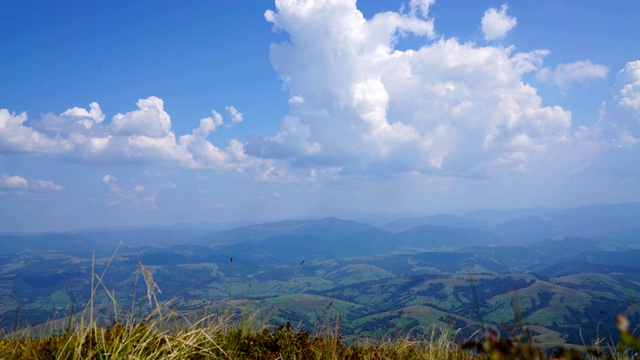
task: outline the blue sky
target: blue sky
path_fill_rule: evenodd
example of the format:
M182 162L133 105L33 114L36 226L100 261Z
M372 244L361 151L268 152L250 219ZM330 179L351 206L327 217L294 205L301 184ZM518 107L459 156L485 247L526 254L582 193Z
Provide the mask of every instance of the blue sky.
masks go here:
M84 2L80 1L9 1L0 5L0 231L38 231L155 224L240 221L333 216L454 213L481 208L570 207L593 203L640 202L640 48L638 44L640 5L637 1L584 1L579 3L552 1L349 1L345 0Z

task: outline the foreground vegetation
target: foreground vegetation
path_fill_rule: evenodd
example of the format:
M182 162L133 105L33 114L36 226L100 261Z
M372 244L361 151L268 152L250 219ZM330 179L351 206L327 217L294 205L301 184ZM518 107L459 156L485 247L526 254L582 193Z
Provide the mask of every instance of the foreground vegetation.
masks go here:
M640 338L629 333L629 321L621 314L616 320L620 332L617 346L605 346L599 345L579 349L557 349L553 351L544 351L517 334L512 334L507 338L501 338L498 332L490 329L480 340L456 341L453 333L432 331L431 336L420 339L405 338L369 340L365 339L343 340L340 335L338 323L326 323L315 329L314 334L304 330L295 329L289 322L274 328L256 322L256 318L241 314L236 320L228 311L221 315L204 316L198 322L191 322L156 303L157 309L143 321L134 323L131 317L123 323L115 323L111 326L101 326L94 319L86 323L83 319L87 313L72 325L70 320L62 334L38 336L25 330L5 334L0 340L0 359L190 359L434 359L478 360L483 359L639 359ZM49 333L55 332L56 328L50 328Z
M28 337L6 338L0 342L0 358L23 359L204 359L472 359L481 358L463 350L443 337L435 337L423 342L411 341L407 339L391 341L360 342L346 346L337 334L329 334L313 336L308 332L295 330L288 326L280 326L272 330L265 328L258 331L241 326L232 326L215 320L208 323L203 322L180 328L162 329L162 323L143 323L132 326L126 326L117 324L111 327L100 327L90 326L57 336L40 338Z

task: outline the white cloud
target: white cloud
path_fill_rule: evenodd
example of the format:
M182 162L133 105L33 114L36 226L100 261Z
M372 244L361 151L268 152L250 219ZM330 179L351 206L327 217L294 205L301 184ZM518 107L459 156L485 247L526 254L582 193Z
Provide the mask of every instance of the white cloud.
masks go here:
M481 27L485 40L494 40L502 38L517 24L517 18L507 15L508 6L504 3L499 10L492 8L486 10L482 19L481 20Z
M30 188L35 191L59 191L65 189L60 185L58 185L51 181L47 181L38 179L37 180L31 181L30 184Z
M428 15L429 11L429 7L433 5L435 2L435 0L411 0L410 3L410 14L413 16L421 16L426 18Z
M223 124L223 120L222 115L217 112L214 110L212 110L212 118L213 123L216 127L221 125Z
M164 110L164 104L163 100L154 96L145 99L141 99L137 102L138 110L132 111L125 114L119 114L115 115L111 123L111 132L114 135L137 136L144 136L150 138L161 138L165 137L171 133L171 122L170 117Z
M612 88L614 94L613 98L602 103L597 120L594 124L579 126L575 132L576 145L573 157L586 164L579 171L589 171L610 176L635 177L640 175L638 166L629 166L629 159L635 159L640 158L640 117L640 98L637 97L637 93L640 89L640 60L627 63L624 68L617 73L617 82Z
M0 189L11 190L24 189L28 189L28 181L24 178L20 176L13 175L13 176L2 174L0 177Z
M315 169L311 169L311 170L308 177L307 176L306 180L312 182L316 181L317 173Z
M312 133L308 124L303 124L298 117L286 117L284 120L280 129L274 137L250 140L248 151L261 157L272 158L287 158L295 160L301 157L308 157L319 154L323 147L317 142L311 140Z
M148 208L150 209L157 210L157 200L156 196L150 196L142 198L136 199L133 202L136 206Z
M207 137L211 132L216 130L217 127L223 124L222 116L218 113L216 111L212 111L212 117L209 117L201 119L199 126L195 131L201 134L202 136Z
M276 166L268 166L267 168L257 174L255 180L260 182L271 183L289 183L298 180L296 177L288 174L285 169L279 168L274 167Z
M75 107L67 110L60 115L65 116L83 119L79 121L88 129L92 127L96 123L100 123L104 121L105 117L100 108L98 103L92 102L90 105L90 110L88 111L83 108Z
M614 102L607 110L607 122L600 127L608 127L617 133L617 136L610 135L611 138L615 138L614 144L619 147L631 148L636 146L640 141L640 60L636 60L627 63L624 68L617 73L617 80L613 90L615 91Z
M403 51L393 48L398 38L407 34L434 36L433 21L417 17L417 9L405 14L390 12L378 14L370 20L365 19L352 1L327 1L311 2L277 1L277 11L269 11L264 15L277 29L288 33L290 41L271 45L271 60L290 95L290 113L275 136L250 139L247 146L249 154L270 158L285 158L294 164L309 166L340 167L345 173L356 172L379 174L414 171L459 176L482 176L499 171L526 171L538 155L571 141L571 113L558 106L544 106L535 89L523 81L522 74L540 69L546 49L517 54L512 47L479 46L443 38L413 49ZM505 16L506 6L500 13Z
M107 174L108 175L104 175L102 179L103 183L108 183L117 181L117 178L114 176Z
M301 96L292 96L289 100L289 104L302 104L304 102L304 98Z
M230 141L226 149L219 148L207 139L209 134L223 124L223 118L217 111L211 111L212 116L202 119L198 127L190 135L176 136L172 129L171 118L164 108L164 101L157 97L152 96L137 102L138 109L114 116L109 124L104 124L105 117L98 104L94 102L89 105L89 109L74 107L59 115L47 114L37 121L28 122L26 113L16 114L0 108L0 153L18 153L52 157L60 159L88 162L99 164L126 163L155 163L172 164L187 168L244 169L262 162L244 153L242 144L234 140ZM227 109L235 123L242 121L244 115L230 105Z
M624 69L618 72L618 82L620 86L620 89L617 96L619 104L623 106L640 112L640 59L626 64Z
M609 68L603 65L595 64L588 60L584 61L577 61L573 63L558 65L554 71L546 67L539 70L536 75L538 79L547 82L552 83L562 88L566 88L570 84L574 82L586 82L590 80L607 78L606 77L609 71Z
M0 109L0 153L48 153L53 154L65 151L71 148L67 141L50 138L44 134L37 131L30 127L22 125L27 121L27 114L24 112L19 114L11 113L6 109Z
M28 180L22 176L12 175L0 174L0 191L4 190L25 191L45 192L48 191L59 191L65 189L60 185L53 183L55 182L38 179L32 180Z
M162 186L163 188L172 189L176 189L177 187L177 186L174 182L170 181L166 181Z
M238 111L234 106L226 106L226 110L228 111L231 116L232 120L231 118L232 123L241 123L243 120L243 114Z
M232 167L231 158L224 150L217 147L207 140L209 133L212 129L212 124L209 119L202 119L199 127L193 130L192 134L188 135L184 135L179 138L180 147L186 151L189 155L189 160L185 166L194 168L205 167L219 168Z
M139 184L131 188L126 189L117 185L118 180L115 176L108 174L103 176L102 180L106 188L104 202L105 204L110 206L123 205L131 205L153 209L157 209L156 199L156 195L148 195L149 191Z
M633 136L631 132L627 130L621 130L619 134L617 141L617 144L622 147L623 146L630 147L639 143L640 139L637 138Z
M615 94L612 101L603 103L600 109L598 120L595 124L579 127L576 132L576 139L580 141L580 145L587 147L593 152L611 151L615 148L625 151L637 147L640 141L640 60L627 63L623 69L618 72L616 84L612 88Z

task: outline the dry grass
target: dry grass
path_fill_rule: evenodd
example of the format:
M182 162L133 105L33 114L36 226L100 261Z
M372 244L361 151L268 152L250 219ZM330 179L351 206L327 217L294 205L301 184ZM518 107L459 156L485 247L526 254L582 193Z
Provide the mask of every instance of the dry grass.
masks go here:
M371 342L362 341L352 345L344 345L339 336L311 336L309 332L295 330L286 325L272 329L264 328L258 331L249 330L242 324L230 324L222 317L212 317L182 328L173 326L165 330L162 322L141 323L134 326L116 324L110 327L88 326L60 336L41 338L27 336L0 340L0 358L11 359L195 359L427 359L485 359L485 355L473 355L441 337L419 341L405 339Z

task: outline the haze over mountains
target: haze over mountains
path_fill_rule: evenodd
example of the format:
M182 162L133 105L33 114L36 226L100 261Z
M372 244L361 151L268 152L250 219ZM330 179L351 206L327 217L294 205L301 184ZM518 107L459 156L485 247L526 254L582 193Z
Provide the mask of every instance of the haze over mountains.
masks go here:
M579 343L579 334L593 336L603 321L601 310L607 314L607 326L614 326L610 318L619 312L626 312L632 320L639 320L640 268L640 202L609 205L593 205L571 209L535 209L508 211L477 211L458 216L446 215L400 218L379 226L335 218L278 221L216 230L209 225L165 227L50 234L0 234L0 324L4 327L40 324L65 317L82 308L88 299L94 250L98 274L109 263L104 286L115 291L119 309L127 308L135 297L136 272L143 266L151 272L162 293L157 296L162 300L178 299L180 312L240 307L241 301L250 301L273 321L290 321L311 327L328 308L340 314L346 335L377 336L397 332L424 333L430 326L451 327L470 334L486 323L498 327L515 320L517 311L534 327L538 341L552 344ZM115 317L111 298L102 294L97 303L105 320ZM121 242L113 261L108 259Z

